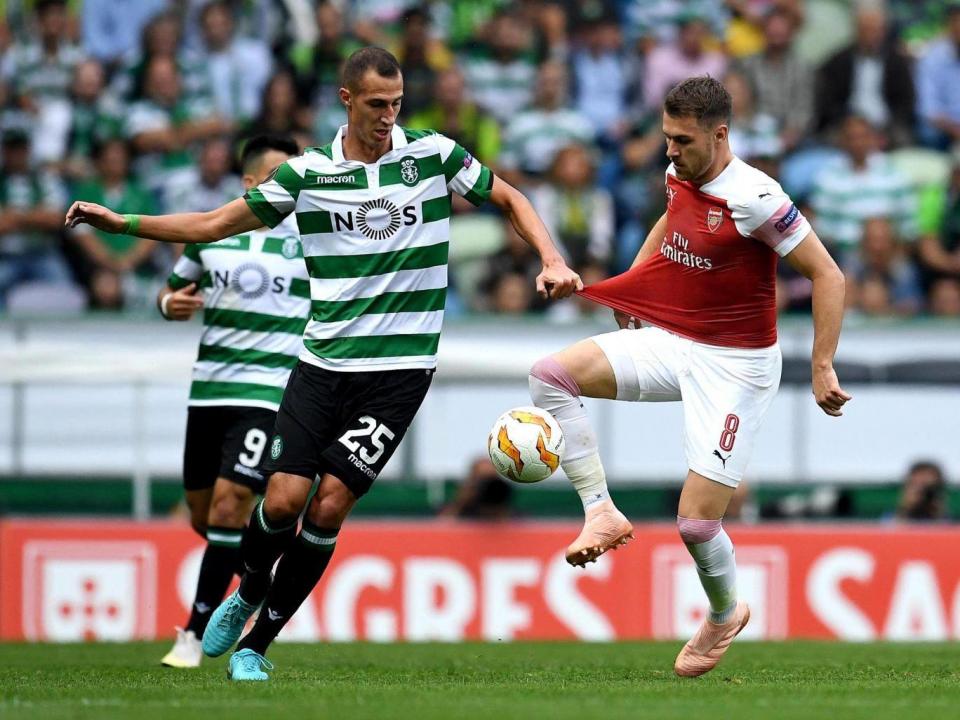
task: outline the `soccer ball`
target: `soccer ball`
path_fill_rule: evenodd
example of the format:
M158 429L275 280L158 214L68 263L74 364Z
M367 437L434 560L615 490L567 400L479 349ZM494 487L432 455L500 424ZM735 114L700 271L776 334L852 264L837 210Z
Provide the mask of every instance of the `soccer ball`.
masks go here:
M537 407L519 407L507 411L496 420L488 439L488 450L491 461L501 476L522 483L534 483L544 480L556 471L561 462L565 446L563 434L557 421L551 414Z

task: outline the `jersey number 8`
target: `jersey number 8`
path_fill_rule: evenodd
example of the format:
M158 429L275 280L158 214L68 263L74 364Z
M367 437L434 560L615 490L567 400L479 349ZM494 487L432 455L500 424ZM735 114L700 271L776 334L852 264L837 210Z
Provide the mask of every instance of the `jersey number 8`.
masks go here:
M734 414L728 414L725 419L724 430L720 436L719 445L723 451L728 452L732 450L735 442L736 436L740 421L738 416Z

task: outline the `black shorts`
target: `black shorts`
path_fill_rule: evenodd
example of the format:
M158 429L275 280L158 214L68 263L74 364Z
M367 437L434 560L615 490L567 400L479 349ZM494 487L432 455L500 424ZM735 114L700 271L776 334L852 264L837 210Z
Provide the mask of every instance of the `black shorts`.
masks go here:
M328 472L342 480L357 498L365 494L395 451L422 403L432 380L434 370L418 369L360 372L331 371L300 361L291 373L277 417L275 433L271 441L267 472L282 472L312 479Z
M183 474L185 490L200 490L213 487L218 476L248 487L259 495L265 491L268 475L262 470L268 456L269 439L273 433L276 416L274 411L264 408L240 406L190 406L188 412Z

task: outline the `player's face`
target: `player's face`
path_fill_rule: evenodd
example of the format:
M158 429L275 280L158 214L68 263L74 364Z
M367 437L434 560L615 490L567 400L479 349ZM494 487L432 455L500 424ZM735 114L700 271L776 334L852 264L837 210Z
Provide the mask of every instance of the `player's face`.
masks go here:
M357 88L352 91L346 88L341 89L341 98L346 106L350 131L362 144L371 147L379 147L389 142L391 133L399 113L403 95L403 80L401 75L387 78L380 76L375 70L369 70L363 77Z
M667 144L667 157L674 164L678 178L682 180L693 181L707 172L712 166L716 158L720 144L726 136L726 125L721 125L712 129L703 127L694 117L675 117L663 112L662 128Z

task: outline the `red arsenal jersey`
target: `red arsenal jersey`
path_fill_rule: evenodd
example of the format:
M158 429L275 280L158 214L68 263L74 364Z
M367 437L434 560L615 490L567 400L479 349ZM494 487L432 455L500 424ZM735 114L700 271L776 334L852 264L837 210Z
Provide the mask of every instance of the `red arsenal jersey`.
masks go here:
M653 256L635 268L584 289L581 294L594 301L635 316L677 334L711 345L760 349L776 343L775 270L778 256L785 256L797 246L810 231L810 225L775 180L735 157L716 179L699 187L677 178L672 164L666 173L667 211L666 232Z

